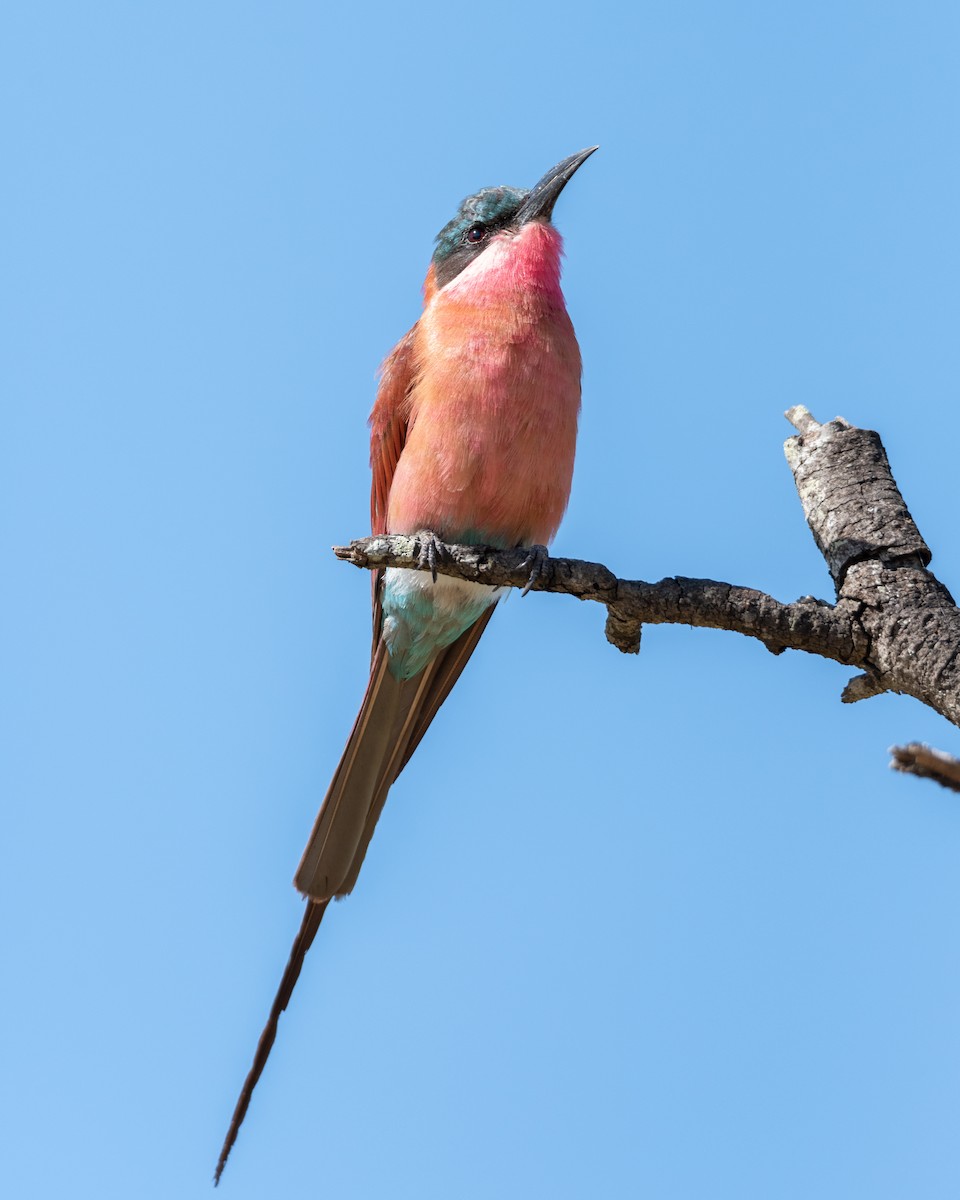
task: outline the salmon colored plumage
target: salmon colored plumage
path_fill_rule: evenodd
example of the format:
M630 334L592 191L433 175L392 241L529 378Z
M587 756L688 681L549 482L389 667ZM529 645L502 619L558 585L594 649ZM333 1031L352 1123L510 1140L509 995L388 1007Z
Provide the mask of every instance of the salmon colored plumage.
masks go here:
M478 540L503 547L549 542L557 531L567 502L572 477L580 396L580 355L560 289L561 236L550 226L535 221L513 236L503 234L451 283L431 296L415 329L411 349L403 349L412 385L404 401L408 429L389 492L385 530L398 533L429 529L452 541L469 532ZM385 423L379 409L393 400L393 387L383 390L373 413L375 428Z
M371 531L412 534L427 529L442 540L508 547L546 545L557 531L570 493L580 398L580 354L560 287L561 237L549 222L557 194L595 147L558 163L531 192L489 188L464 201L458 214L438 236L438 247L424 285L424 312L384 363L371 422ZM316 821L294 882L309 899L300 931L228 1131L215 1176L218 1181L273 1042L278 1024L330 899L352 890L388 793L468 661L500 595L498 590L420 571L389 569L374 576L374 640L370 679L359 714Z

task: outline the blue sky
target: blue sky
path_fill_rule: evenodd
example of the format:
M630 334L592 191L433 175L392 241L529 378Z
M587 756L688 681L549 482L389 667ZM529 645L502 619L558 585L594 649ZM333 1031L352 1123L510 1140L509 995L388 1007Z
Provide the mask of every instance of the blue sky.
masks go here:
M957 527L960 13L954 3L531 3L508 7L200 3L52 5L41 1L7 12L0 47L5 229L0 255L3 714L1 1190L10 1197L207 1197L218 1148L302 911L289 881L363 691L369 646L368 580L327 549L367 529L366 423L379 361L415 318L433 237L466 193L497 182L529 187L559 157L601 143L556 208L567 247L565 286L585 360L582 428L573 498L555 548L645 580L678 573L749 583L782 598L832 592L805 524L781 450L791 404L878 429L941 579L960 591ZM536 595L504 605L457 690L393 794L354 896L327 915L221 1187L226 1197L435 1198L649 1196L662 1200L953 1199L960 1189L960 804L955 796L887 771L887 746L916 738L956 751L956 731L911 700L891 696L841 707L842 668L716 632L650 628L637 660L607 646L599 608Z

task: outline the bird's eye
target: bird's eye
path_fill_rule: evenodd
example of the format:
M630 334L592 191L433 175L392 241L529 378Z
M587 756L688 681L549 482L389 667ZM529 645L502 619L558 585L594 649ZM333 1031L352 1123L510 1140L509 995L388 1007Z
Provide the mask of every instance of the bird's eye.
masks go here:
M467 231L466 236L466 240L471 243L479 243L486 235L486 227L482 224L478 223L470 227Z

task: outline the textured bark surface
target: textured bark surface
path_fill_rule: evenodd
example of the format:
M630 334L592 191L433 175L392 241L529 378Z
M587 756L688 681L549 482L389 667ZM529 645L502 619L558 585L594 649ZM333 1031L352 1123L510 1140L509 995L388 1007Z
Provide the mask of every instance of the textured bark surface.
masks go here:
M932 555L911 517L895 481L878 434L856 428L839 418L822 426L804 410L793 410L787 415L802 432L786 442L785 453L794 476L807 522L832 574L837 590L837 608L846 607L867 640L860 664L867 676L849 684L843 699L851 701L888 691L910 694L960 725L960 615L948 590L927 570Z
M787 604L752 588L709 580L677 577L650 583L619 578L600 563L549 556L531 583L527 550L498 551L488 547L447 545L427 534L368 537L334 549L339 558L369 569L387 566L425 569L483 583L561 593L607 606L606 637L627 654L639 652L642 624L670 623L729 630L761 640L774 654L787 649L801 650L856 667L861 673L849 682L841 699L851 703L888 691L909 694L960 726L960 614L949 592L928 569L932 555L911 517L895 481L879 436L838 419L821 425L801 406L786 414L799 433L786 442L785 450L808 525L835 581L834 602L807 596ZM895 767L945 781L924 758L917 766L895 758Z
M838 588L842 586L847 569L855 563L870 560L895 561L915 557L926 566L932 557L907 509L893 476L879 436L873 431L857 429L839 418L821 427L804 411L791 410L787 417L797 419L800 435L787 440L784 451L793 474L808 524Z

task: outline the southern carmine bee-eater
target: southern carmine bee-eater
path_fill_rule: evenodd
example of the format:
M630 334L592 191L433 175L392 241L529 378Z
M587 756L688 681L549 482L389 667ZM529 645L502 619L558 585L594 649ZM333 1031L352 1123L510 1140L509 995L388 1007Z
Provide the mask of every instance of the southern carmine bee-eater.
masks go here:
M551 222L554 205L565 184L596 149L595 145L559 162L530 190L491 186L465 199L453 219L441 230L425 282L423 314L385 361L371 419L372 533L430 533L449 543L531 548L530 562L538 563L561 522L571 487L580 399L581 359L560 286L561 239ZM489 620L502 590L424 571L389 568L373 577L373 651L370 678L360 711L313 828L294 882L307 899L306 912L222 1148L215 1177L218 1182L276 1035L277 1026L330 900L347 895L353 888L388 793L465 666Z

